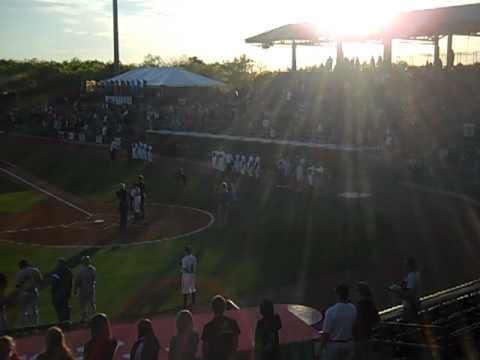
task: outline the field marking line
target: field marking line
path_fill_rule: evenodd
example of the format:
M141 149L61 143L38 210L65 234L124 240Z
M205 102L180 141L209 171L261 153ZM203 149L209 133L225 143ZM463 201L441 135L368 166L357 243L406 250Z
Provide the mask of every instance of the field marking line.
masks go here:
M93 217L93 214L75 205L67 200L63 199L56 195L44 189L21 177L10 171L0 167L0 171L1 171L10 176L18 180L43 193L72 208L80 212L89 217Z
M201 227L186 233L166 237L158 239L129 243L111 243L103 245L86 245L82 244L70 245L53 245L34 243L22 242L0 238L0 243L5 243L14 245L29 246L44 248L69 249L83 249L87 248L100 249L110 248L114 247L123 248L161 243L163 242L182 239L197 234L210 228L215 223L215 216L210 212L203 209L192 207L173 204L169 204L153 202L149 205L156 206L160 206L174 208L186 209L206 215L209 219L208 223ZM110 224L104 231L118 224L119 223ZM3 233L11 233L11 230L8 230ZM17 229L13 232L19 232ZM58 227L57 225L52 227Z

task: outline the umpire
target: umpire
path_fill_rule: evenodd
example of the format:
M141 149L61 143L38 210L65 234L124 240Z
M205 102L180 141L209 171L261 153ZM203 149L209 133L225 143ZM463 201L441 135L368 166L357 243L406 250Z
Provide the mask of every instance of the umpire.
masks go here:
M71 313L69 303L72 291L73 275L71 270L68 266L66 260L63 258L59 258L55 269L49 274L49 278L51 285L51 290L52 302L58 318L59 322L70 321L71 317Z
M145 184L143 175L139 175L138 177L137 186L138 186L140 190L141 200L141 219L144 220L145 218L145 206L146 188L146 184Z
M128 211L129 205L128 198L128 194L126 189L126 185L122 183L121 185L120 183L120 188L116 193L116 195L119 201L120 224L120 230L125 230L127 226Z

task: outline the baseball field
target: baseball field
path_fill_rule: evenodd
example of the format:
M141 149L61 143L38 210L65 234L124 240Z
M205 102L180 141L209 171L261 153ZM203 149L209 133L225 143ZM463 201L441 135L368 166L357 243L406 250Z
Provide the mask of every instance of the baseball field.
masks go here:
M111 163L106 149L0 135L0 253L0 271L6 273L12 284L19 259L27 258L44 272L51 271L57 257L65 257L74 266L84 254L91 255L98 274L97 308L115 319L135 318L177 308L182 304L179 288L179 261L185 245L190 244L199 259L199 303L205 305L213 294L220 293L232 298L241 306L257 304L265 296L278 303L300 303L322 309L334 300L333 287L339 282L354 283L363 279L371 284L380 308L397 303L385 290L389 284L402 278L404 256L416 256L422 272L424 294L478 278L477 255L479 248L479 209L476 202L427 188L407 186L397 177L389 176L388 170L378 173L351 172L351 176L335 177L316 192L300 192L277 187L273 177L266 173L260 181L245 179L240 184L239 199L232 204L227 224L223 227L214 221L216 213L215 186L221 179L210 169L206 152L203 160L157 157L152 167L121 158ZM119 233L115 192L120 182L131 184L139 174L144 174L147 187L147 223L130 225L126 233ZM41 295L41 322L55 321L48 292L46 288ZM184 168L188 180L186 188L178 187L174 174L178 167ZM338 195L352 190L370 195L362 198L343 197ZM73 299L74 314L78 319L77 304ZM14 307L8 317L15 319Z

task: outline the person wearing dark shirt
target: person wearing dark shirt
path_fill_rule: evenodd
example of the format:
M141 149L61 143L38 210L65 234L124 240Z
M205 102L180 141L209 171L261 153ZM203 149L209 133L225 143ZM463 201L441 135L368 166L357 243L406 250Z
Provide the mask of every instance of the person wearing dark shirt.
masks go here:
M377 308L373 300L373 296L370 288L368 284L364 282L359 282L356 287L357 292L359 299L356 305L357 311L357 317L354 326L354 336L356 344L356 359L361 360L367 360L371 358L370 340L372 333L372 329L379 323L380 319Z
M187 310L182 310L177 315L176 324L177 330L177 334L173 336L170 342L170 346L168 360L195 360L199 341L198 333L194 329L193 318L191 312Z
M233 359L238 347L238 339L240 331L237 321L224 315L226 308L226 301L222 296L217 295L212 299L211 306L215 317L205 325L201 338L203 345L202 349L203 357L208 360L228 360Z
M279 335L278 333L282 326L280 316L274 313L274 305L268 300L264 300L260 306L260 314L262 315L262 319L258 320L255 332L255 358L263 360L273 360L278 359L279 353Z
M125 184L121 183L123 184L120 184L120 188L116 193L116 195L119 201L120 224L120 230L125 230L127 226L127 221L129 205L128 196L128 192L127 192Z
M138 177L137 186L139 187L140 191L141 201L140 205L140 209L141 219L144 220L145 218L145 208L146 188L146 184L145 184L143 175L139 175Z
M84 360L112 360L117 346L117 341L115 338L111 337L110 324L106 315L104 314L97 314L92 319L90 323L91 338L84 346Z
M158 360L159 353L160 349L160 343L153 329L152 322L148 319L142 319L138 324L138 338L132 347L130 357L130 359L137 360Z
M57 327L53 327L48 330L46 337L46 350L42 353L37 356L35 360L74 360L74 356L69 348L66 344L64 334L62 330Z
M1 337L0 338L0 360L20 360L16 353L14 339L8 336L3 336Z
M49 278L51 285L51 290L52 302L58 318L59 322L69 321L71 316L69 302L71 296L72 290L73 275L72 272L68 266L65 259L62 258L58 259L56 268L50 273Z

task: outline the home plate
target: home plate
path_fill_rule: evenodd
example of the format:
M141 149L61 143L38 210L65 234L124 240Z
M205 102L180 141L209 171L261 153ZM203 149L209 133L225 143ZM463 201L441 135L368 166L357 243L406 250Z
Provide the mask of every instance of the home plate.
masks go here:
M102 219L101 219L97 219L92 223L97 224L102 224L106 221Z
M359 199L368 198L372 196L370 193L360 192L362 193L356 192L344 192L346 193L341 193L337 196L342 197L348 199Z

